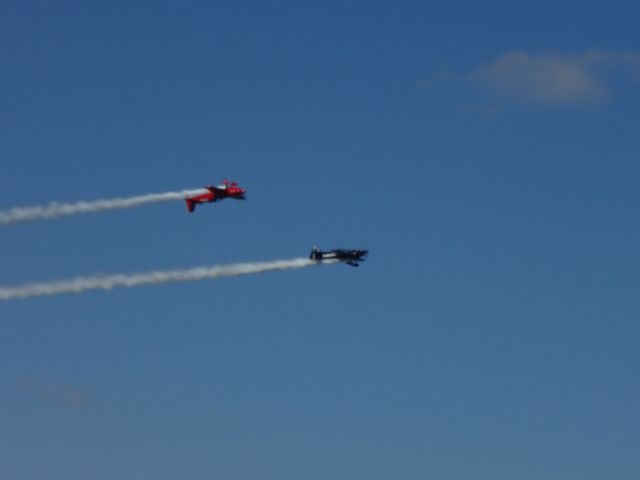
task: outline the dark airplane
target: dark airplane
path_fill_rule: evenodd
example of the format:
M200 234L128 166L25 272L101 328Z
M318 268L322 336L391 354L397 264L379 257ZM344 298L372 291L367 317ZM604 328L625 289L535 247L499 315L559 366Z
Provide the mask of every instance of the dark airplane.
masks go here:
M322 251L315 247L314 246L309 256L310 259L318 261L335 260L342 262L354 267L358 267L360 262L366 260L362 258L368 254L368 250L364 249L355 249L351 250L345 249L338 249L326 251Z

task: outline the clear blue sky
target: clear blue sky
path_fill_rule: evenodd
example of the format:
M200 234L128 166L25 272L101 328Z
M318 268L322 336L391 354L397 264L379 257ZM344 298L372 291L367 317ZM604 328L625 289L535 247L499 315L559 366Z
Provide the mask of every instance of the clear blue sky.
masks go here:
M248 189L248 201L206 205L191 216L180 202L1 228L0 286L98 273L134 272L306 255L312 245L370 248L370 260L359 269L337 266L228 279L0 303L0 477L8 479L327 479L636 479L640 477L639 222L640 7L637 2L442 2L193 2L42 2L4 2L0 7L0 208L193 188L232 177Z

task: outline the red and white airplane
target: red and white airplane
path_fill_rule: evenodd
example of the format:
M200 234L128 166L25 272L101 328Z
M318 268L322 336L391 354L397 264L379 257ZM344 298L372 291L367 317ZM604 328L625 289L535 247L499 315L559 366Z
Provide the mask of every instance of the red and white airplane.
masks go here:
M239 200L246 200L245 196L246 190L238 186L237 182L229 182L228 180L224 180L222 185L214 186L209 185L201 189L195 190L189 193L185 198L186 205L189 212L193 212L198 204L214 202L226 198L233 198Z

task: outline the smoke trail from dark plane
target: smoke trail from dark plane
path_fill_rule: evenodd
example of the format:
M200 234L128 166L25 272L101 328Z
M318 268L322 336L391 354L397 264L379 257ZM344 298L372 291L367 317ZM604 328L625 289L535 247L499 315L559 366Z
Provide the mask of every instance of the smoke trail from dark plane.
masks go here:
M247 275L280 270L298 269L318 265L316 261L305 258L297 258L288 260L279 260L267 262L254 262L212 266L198 267L188 269L128 274L117 274L105 276L81 277L73 279L29 284L12 287L0 287L0 301L72 293L81 293L86 291L99 289L108 290L118 287L129 287L167 283L171 283ZM330 261L325 261L321 263L337 263Z
M0 224L8 225L14 223L36 221L56 218L62 216L67 216L85 213L94 213L116 209L125 209L132 208L147 204L163 202L175 200L182 200L186 196L195 192L194 189L181 191L142 195L122 198L102 199L90 201L80 201L72 203L61 203L53 202L47 205L27 207L15 207L4 211L0 211Z

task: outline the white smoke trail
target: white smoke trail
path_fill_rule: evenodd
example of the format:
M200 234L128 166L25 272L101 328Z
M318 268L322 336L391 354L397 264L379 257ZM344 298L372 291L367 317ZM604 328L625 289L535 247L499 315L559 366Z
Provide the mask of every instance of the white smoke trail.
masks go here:
M74 279L30 284L13 287L0 287L0 301L69 293L79 293L96 289L102 289L109 290L116 287L130 287L155 284L201 280L225 277L246 275L278 270L297 269L318 265L316 261L305 258L265 262L255 262L213 266L198 267L182 270L160 271L132 274L117 274L105 276L83 277ZM330 260L321 263L337 263Z
M193 194L199 191L194 189L175 192L169 192L121 198L103 199L91 201L82 201L71 203L61 203L53 202L45 206L21 207L17 207L4 211L0 211L0 224L7 224L57 218L56 217L73 215L77 214L98 212L115 209L123 209L136 207L141 205L183 199L188 195Z

